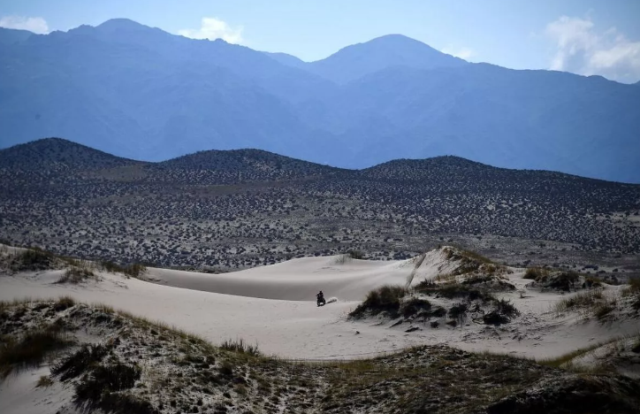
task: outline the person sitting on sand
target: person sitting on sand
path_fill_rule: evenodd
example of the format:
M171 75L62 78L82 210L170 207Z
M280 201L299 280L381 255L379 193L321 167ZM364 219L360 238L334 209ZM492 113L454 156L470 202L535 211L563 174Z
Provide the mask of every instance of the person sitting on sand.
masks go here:
M317 295L317 306L324 306L326 303L324 296L322 291L320 291Z

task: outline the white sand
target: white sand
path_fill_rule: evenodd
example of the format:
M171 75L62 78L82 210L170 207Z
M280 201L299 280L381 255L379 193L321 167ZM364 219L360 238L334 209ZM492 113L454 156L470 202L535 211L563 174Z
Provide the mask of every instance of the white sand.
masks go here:
M55 271L15 275L0 275L0 301L21 298L56 298L65 294L86 303L103 303L154 320L158 320L196 334L214 343L237 338L258 344L262 352L290 359L332 359L365 357L396 350L412 345L444 343L469 350L485 350L539 358L556 356L610 338L638 333L638 321L631 320L604 325L594 322L584 322L576 315L557 316L552 310L554 303L563 297L559 294L528 291L523 299L518 292L505 294L524 314L510 323L497 328L468 322L465 326L431 328L420 323L418 332L405 333L408 323L391 329L388 321L349 322L345 315L359 304L369 290L385 284L415 284L427 277L450 273L452 264L447 262L440 251L426 254L415 273L416 260L374 262L358 260L343 261L340 257L305 258L239 272L218 275L150 268L146 275L158 283L126 278L119 274L99 273L101 281L77 285L61 285L53 283L63 272ZM326 298L337 297L340 301L318 308L315 303L315 294L322 289ZM511 282L523 290L526 283L522 269L509 276Z

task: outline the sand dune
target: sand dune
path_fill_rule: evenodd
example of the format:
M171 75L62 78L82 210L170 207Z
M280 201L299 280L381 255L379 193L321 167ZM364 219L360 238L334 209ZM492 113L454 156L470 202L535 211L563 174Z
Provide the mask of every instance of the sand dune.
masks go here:
M217 275L149 268L146 276L156 282L125 278L122 274L99 273L100 281L74 285L54 284L64 271L58 270L0 276L0 300L28 297L37 298L52 298L68 295L79 301L105 304L154 320L158 320L199 335L216 344L228 339L242 338L250 343L257 343L263 352L291 359L327 359L364 357L395 350L411 345L445 343L469 350L489 350L534 357L553 357L613 337L638 333L637 319L605 325L592 321L585 322L575 315L558 316L551 311L555 302L563 297L559 294L528 291L522 299L518 292L504 293L523 314L512 323L497 327L467 323L462 326L433 329L422 324L416 332L406 333L407 324L392 328L390 322L382 320L349 321L346 317L349 311L355 308L370 289L386 284L415 284L424 279L451 272L453 264L448 262L441 251L435 250L416 259L378 262L328 257L296 259L288 262L239 272ZM318 308L315 303L315 293L322 288L327 298L338 297L338 302ZM508 279L521 290L525 290L524 269L515 269Z
M369 291L386 284L397 285L416 284L427 278L432 278L440 274L449 273L456 265L447 260L441 250L434 250L412 259L397 261L374 261L353 259L347 256L333 256L295 259L274 265L259 267L237 272L214 275L154 268L149 268L145 276L151 281L170 286L210 292L250 297L296 301L314 301L316 292L322 289L326 297L336 297L341 301L361 301Z

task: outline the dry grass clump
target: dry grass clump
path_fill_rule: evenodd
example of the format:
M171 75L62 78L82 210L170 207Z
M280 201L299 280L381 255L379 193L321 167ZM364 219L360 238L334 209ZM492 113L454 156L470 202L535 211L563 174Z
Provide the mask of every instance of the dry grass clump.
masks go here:
M108 354L109 350L106 346L100 344L96 345L90 345L84 344L79 350L63 359L51 368L52 375L60 375L63 382L69 379L78 377L87 370L87 368L99 362Z
M8 335L3 336L0 340L0 377L5 377L14 369L21 369L40 365L44 360L46 356L52 352L60 350L74 343L62 334L54 325L49 325L36 330L29 331L20 337Z
M401 306L401 312L403 317L407 318L431 309L431 303L427 300L422 299L418 298L411 298L411 299L404 301Z
M127 276L137 278L143 275L146 270L145 266L139 263L134 263L127 266L122 266L116 263L109 261L103 261L105 260L99 262L99 267L103 270L112 273L122 273Z
M373 315L377 315L381 313L385 313L392 317L396 317L398 316L402 299L407 294L407 290L404 287L387 285L371 291L367 295L365 301L349 314L350 317L355 318L360 318L368 314Z
M549 273L547 269L541 268L527 268L524 277L523 276L524 279L535 280L537 281L542 278L548 276Z
M581 309L591 309L601 304L605 299L602 290L596 290L592 291L580 292L568 298L563 299L555 305L555 310L558 312Z
M493 301L493 297L488 293L483 290L470 286L462 284L454 283L437 284L426 280L415 286L415 291L435 296L436 297L443 297L449 299L464 299L469 301L478 300L485 302Z
M632 306L636 311L640 311L640 278L633 278L629 280L629 286L623 290L623 295L628 297L628 296L632 297Z
M260 352L257 344L253 345L248 344L242 339L231 340L227 340L223 342L220 346L220 348L228 351L255 356L259 356Z
M17 272L24 271L29 271L46 270L52 268L56 259L53 254L38 248L31 248L20 253L13 257L8 267L13 271Z
M90 278L95 277L94 273L90 269L86 268L80 268L74 267L67 270L64 275L60 277L56 283L60 283L62 284L66 283L77 284L84 282Z
M575 294L569 298L563 299L555 305L556 312L575 311L582 311L595 317L599 320L603 320L614 311L616 310L618 305L616 299L608 298L604 294L602 290L591 290Z
M72 298L68 296L65 296L61 297L54 303L53 308L57 312L65 310L75 305L75 300Z

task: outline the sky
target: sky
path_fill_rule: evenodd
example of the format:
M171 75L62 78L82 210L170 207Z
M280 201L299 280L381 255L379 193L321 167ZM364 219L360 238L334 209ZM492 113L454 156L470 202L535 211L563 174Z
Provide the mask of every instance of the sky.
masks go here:
M359 43L387 34L402 34L423 42L437 49L473 62L486 62L514 69L550 69L567 71L584 75L601 75L620 82L631 83L640 81L640 0L456 0L234 0L219 1L213 0L0 0L0 27L25 29L40 33L71 29L83 24L95 26L111 18L123 17L176 34L197 38L222 39L258 50L289 53L306 61L320 60L348 45Z

